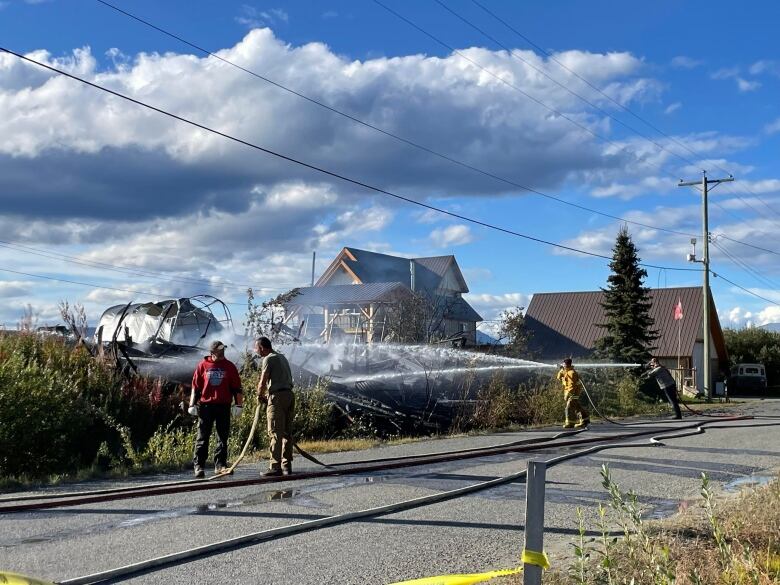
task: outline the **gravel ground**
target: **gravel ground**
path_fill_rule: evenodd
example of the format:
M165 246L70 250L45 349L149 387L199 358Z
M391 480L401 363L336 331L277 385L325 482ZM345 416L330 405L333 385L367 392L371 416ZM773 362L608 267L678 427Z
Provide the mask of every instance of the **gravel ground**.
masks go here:
M560 451L550 450L487 457L377 473L150 497L21 514L0 514L0 568L54 580L72 578L249 533L423 496L522 471L530 458L548 459ZM453 500L383 517L323 529L237 549L126 579L133 583L192 583L193 579L235 583L300 584L379 584L441 573L472 572L516 566L523 543L525 485L520 481ZM726 488L750 475L768 475L780 466L780 426L748 429L737 425L772 422L755 420L695 436L670 440L665 447L623 447L576 459L547 470L545 545L554 564L563 564L576 529L576 507L584 507L592 519L597 503L606 500L599 473L601 463L609 463L616 481L625 489L634 489L650 515L671 515L682 504L698 499L701 472L706 472L716 486ZM328 462L444 451L461 448L491 445L558 432L552 430L498 434L427 441L324 456ZM780 416L780 401L752 401L738 407L741 412ZM618 434L632 429L597 423L581 437ZM109 482L91 482L78 486L70 485L60 490L108 487ZM257 476L257 465L238 470L236 478ZM158 477L111 483L123 485L162 479ZM648 428L668 428L676 425L657 420ZM311 469L313 465L296 461L296 470Z

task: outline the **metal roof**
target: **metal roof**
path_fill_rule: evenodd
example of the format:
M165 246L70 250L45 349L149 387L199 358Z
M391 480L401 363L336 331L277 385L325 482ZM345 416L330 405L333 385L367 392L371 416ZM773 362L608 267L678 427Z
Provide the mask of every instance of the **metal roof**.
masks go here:
M377 283L319 286L298 288L299 294L285 304L290 307L303 306L345 305L372 302L389 302L398 298L398 296L411 293L410 289L401 282L381 282Z
M600 303L604 296L604 291L588 291L582 292L538 293L533 295L525 316L525 323L531 334L529 348L541 358L580 357L588 355L594 350L596 340L603 336L605 331L596 325L605 322L604 311ZM651 306L650 315L660 336L654 343L653 354L662 357L676 356L678 351L678 323L682 355L691 356L695 342L702 339L702 287L679 287L675 288L650 289ZM714 303L711 298L711 329L719 359L726 359L725 343ZM683 317L679 322L674 320L674 311L679 299L682 305Z
M435 291L451 266L454 270L455 278L459 286L459 292L468 292L468 287L453 255L415 258L406 258L358 249L345 247L317 282L318 285L326 285L334 270L342 263L354 274L361 283L402 282L411 288L411 276L410 263L415 262L415 290L420 291Z

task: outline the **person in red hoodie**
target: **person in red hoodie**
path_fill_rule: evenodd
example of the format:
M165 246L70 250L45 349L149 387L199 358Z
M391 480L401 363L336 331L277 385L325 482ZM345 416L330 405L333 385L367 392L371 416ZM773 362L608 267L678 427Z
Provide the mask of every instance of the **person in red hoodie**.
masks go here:
M210 355L203 358L196 368L193 377L189 413L198 417L198 429L193 461L195 478L205 477L204 469L212 428L216 423L217 444L214 456L216 474L227 471L227 447L230 425L231 410L234 416L240 415L243 407L243 399L240 376L235 365L224 357L226 346L220 341L213 341L210 346ZM235 406L231 409L231 404L235 399Z

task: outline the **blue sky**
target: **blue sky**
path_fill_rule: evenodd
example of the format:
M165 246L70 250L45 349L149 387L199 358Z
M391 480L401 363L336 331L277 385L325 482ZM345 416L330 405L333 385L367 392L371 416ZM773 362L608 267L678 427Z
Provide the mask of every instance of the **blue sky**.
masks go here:
M775 169L780 127L780 61L771 25L780 17L780 4L753 2L749 11L727 2L657 2L641 6L620 2L481 3L555 58L550 59L468 0L445 4L514 52L510 54L433 1L384 3L461 53L456 55L373 2L161 2L116 0L117 5L247 68L395 134L496 175L581 206L681 233L669 233L628 225L645 262L688 269L689 233L701 234L698 192L675 187L677 178L695 179L704 168L715 178L730 172L739 180L712 192L713 269L768 300L761 300L715 278L712 289L725 326L780 321L777 256L733 242L724 236L780 252L780 180ZM311 250L317 250L319 272L343 245L412 256L455 254L469 281L472 303L489 320L509 306L526 305L533 292L595 289L605 284L607 261L577 255L425 211L283 163L24 64L9 55L0 55L0 241L0 274L0 323L13 326L29 302L43 322L55 322L57 300L83 301L94 322L103 307L128 300L208 292L241 304L246 283L272 293L309 281ZM621 222L567 206L462 168L360 126L211 59L92 0L0 0L0 44L233 135L408 197L538 238L608 255ZM649 268L648 286L699 285L700 274ZM30 274L100 285L102 289L39 279Z

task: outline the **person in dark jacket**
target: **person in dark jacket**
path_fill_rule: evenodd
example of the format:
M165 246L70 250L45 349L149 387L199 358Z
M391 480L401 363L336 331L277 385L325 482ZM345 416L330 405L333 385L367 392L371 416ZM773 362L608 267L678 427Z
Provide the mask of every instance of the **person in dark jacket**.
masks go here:
M649 363L650 370L644 375L649 378L653 376L661 389L665 394L674 411L676 419L681 419L682 417L677 394L677 386L674 378L668 369L660 364L658 360L654 356Z
M198 417L198 428L193 460L195 477L200 478L205 477L204 469L212 428L216 426L217 444L214 456L215 474L227 472L227 449L230 426L231 410L234 416L240 415L243 407L243 399L240 376L236 366L225 358L225 345L220 341L213 341L210 346L210 355L204 357L193 374L189 413ZM235 406L231 409L231 405L235 400Z

